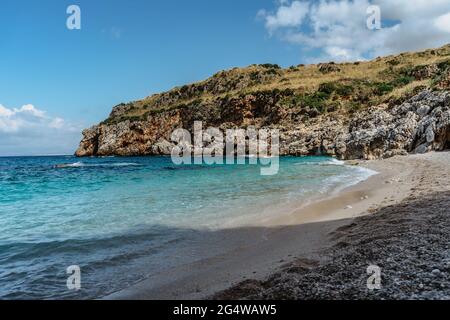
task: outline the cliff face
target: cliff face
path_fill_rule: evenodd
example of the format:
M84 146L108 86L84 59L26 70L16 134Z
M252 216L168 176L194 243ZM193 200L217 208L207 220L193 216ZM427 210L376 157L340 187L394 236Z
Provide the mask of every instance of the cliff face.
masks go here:
M170 135L177 128L192 130L194 121L203 121L203 128L213 126L224 130L230 128L244 128L250 125L260 128L274 128L280 130L280 154L285 155L331 155L343 159L374 159L412 152L423 152L450 148L450 75L450 45L439 49L382 58L369 62L349 64L327 64L294 67L282 69L275 65L261 65L221 72L202 82L178 88L137 101L115 107L106 121L83 132L83 138L76 152L76 156L96 156L117 155L121 156L170 154L173 145L170 141Z

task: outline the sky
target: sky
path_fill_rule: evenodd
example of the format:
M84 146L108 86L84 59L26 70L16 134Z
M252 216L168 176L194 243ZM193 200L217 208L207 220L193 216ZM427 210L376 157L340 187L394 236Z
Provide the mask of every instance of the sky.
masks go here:
M296 0L191 0L158 1L140 0L2 0L0 6L0 156L13 155L72 154L78 145L82 130L105 119L114 105L134 100L181 85L205 79L220 70L257 63L275 63L285 66L324 61L349 61L369 59L381 55L440 46L450 42L450 0ZM70 5L78 5L81 11L81 30L68 30L66 23L70 15L66 11ZM370 30L367 26L368 8L373 5L380 6L381 30Z

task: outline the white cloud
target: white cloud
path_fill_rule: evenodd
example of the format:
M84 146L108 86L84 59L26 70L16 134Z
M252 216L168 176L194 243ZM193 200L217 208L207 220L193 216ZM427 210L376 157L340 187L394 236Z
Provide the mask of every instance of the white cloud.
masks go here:
M436 27L442 31L449 33L450 33L450 12L446 14L438 17L434 22Z
M14 113L13 111L6 108L2 105L0 103L0 118L3 117L7 117L13 115Z
M45 126L48 121L52 121L52 119L45 116L45 112L41 110L37 109L31 104L27 104L18 109L17 108L11 109L7 108L0 104L0 132L7 133L17 132L21 129L27 127L33 126L34 127L38 125L46 127Z
M45 116L45 111L43 111L36 109L33 105L29 104L23 106L19 109L14 109L15 114L16 113L20 113L29 114L36 117L40 118L44 118Z
M406 51L437 47L450 42L450 0L444 0L343 0L297 0L292 2L284 1L279 3L274 11L261 10L258 15L264 19L266 28L270 34L276 34L283 40L291 43L300 45L307 54L310 49L309 59L314 61L321 60L361 60L378 56ZM367 28L367 8L371 5L379 5L381 10L382 29L373 31Z
M16 155L62 153L73 153L74 150L80 138L81 126L68 123L61 118L48 116L46 112L37 108L30 104L25 105L19 108L8 108L0 104L0 155Z
M286 1L282 1L277 11L274 15L266 15L266 28L272 31L277 29L281 27L294 27L302 23L304 18L308 12L309 7L308 3L305 3L297 1L292 2L290 5L285 6ZM260 12L263 14L265 12Z
M49 123L49 127L51 128L60 129L65 125L65 123L64 119L60 118L55 118Z

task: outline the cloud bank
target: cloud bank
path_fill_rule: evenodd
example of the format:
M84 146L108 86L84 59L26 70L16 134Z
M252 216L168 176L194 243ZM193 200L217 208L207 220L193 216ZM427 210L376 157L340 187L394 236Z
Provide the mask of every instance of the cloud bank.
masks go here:
M20 108L14 108L10 109L0 104L0 156L21 155L66 154L72 154L80 138L81 127L68 123L63 118L48 116L46 112L38 109L30 104L25 105Z
M304 51L305 55L313 57L310 62L330 60L341 61L362 60L384 55L427 48L438 47L450 42L450 0L318 0L300 0L292 1L284 0L277 2L277 7L271 11L263 9L258 13L258 17L262 18L268 33L290 43L300 45ZM381 11L382 30L370 30L367 26L367 8L372 5L378 5Z

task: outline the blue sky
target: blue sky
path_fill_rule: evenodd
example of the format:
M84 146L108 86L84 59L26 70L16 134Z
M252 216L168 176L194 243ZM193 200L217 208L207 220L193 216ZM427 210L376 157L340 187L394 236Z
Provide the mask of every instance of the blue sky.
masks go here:
M355 60L400 51L440 45L446 42L450 33L450 2L446 0L429 0L424 8L418 7L408 0L389 1L385 0L333 0L328 2L309 0L223 0L161 1L139 0L1 0L0 8L0 155L27 154L72 153L77 146L81 129L92 125L106 118L114 105L133 100L180 85L204 79L219 70L256 63L277 63L283 66L326 60ZM398 21L379 32L368 31L365 27L367 5L376 3L382 7L385 21ZM81 9L81 30L66 29L67 7L76 3ZM425 1L416 1L423 6Z
M273 62L285 65L299 63L301 59L298 52L289 45L277 45L278 40L267 36L261 22L257 21L256 14L265 1L240 1L236 0L218 1L205 0L185 1L113 1L109 0L69 1L51 0L31 1L2 1L0 13L0 69L3 75L0 79L0 103L7 107L18 107L30 103L52 114L74 121L92 124L104 119L109 113L113 105L144 97L152 93L169 89L174 86L200 80L222 69L262 62ZM66 27L66 7L72 3L81 7L82 29L69 31ZM266 1L267 5L272 6L271 1Z

